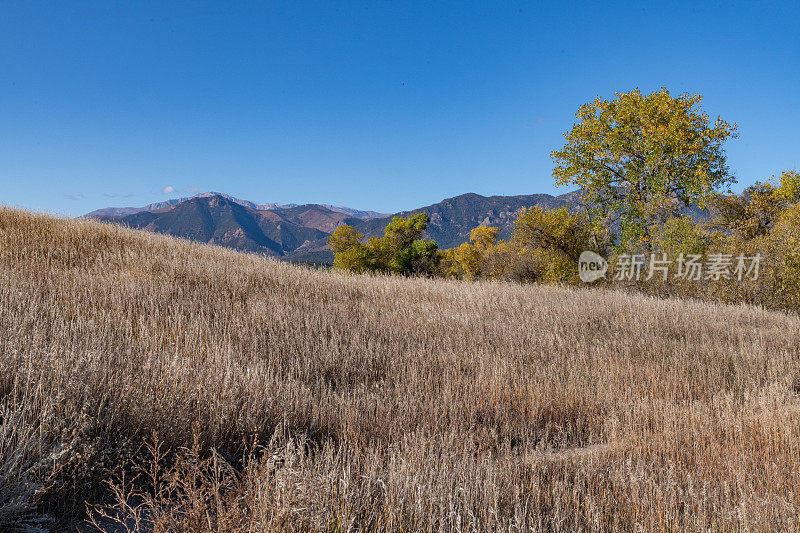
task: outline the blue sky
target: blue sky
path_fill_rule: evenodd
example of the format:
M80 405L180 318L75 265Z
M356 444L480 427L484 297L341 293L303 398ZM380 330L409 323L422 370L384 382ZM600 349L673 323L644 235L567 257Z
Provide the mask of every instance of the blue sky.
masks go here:
M637 87L648 93L664 85L674 92L692 91L704 95L704 110L739 124L740 138L728 144L729 163L742 186L785 169L800 167L800 7L799 3L499 2L155 2L49 2L0 0L0 202L74 215L107 205L140 205L198 191L215 190L262 202L329 203L388 212L418 207L469 191L487 195L553 192L551 151L560 146L580 103Z

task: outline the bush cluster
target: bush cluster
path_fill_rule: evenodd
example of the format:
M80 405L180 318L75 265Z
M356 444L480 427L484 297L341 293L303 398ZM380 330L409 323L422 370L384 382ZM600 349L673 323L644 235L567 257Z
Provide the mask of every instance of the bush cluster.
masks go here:
M435 275L438 271L438 265L441 255L435 241L420 238L430 220L424 212L406 218L396 217L386 226L384 236L380 238L372 237L365 241L364 236L351 226L343 225L337 228L329 238L329 245L335 254L334 266L342 269L358 272L391 273L406 275Z
M329 240L336 256L335 267L358 272L390 272L407 275L441 276L450 279L477 280L483 279L541 283L555 285L580 285L578 259L582 251L591 250L608 258L612 268L602 283L623 288L633 288L658 295L707 299L726 302L744 302L782 310L800 310L800 172L786 171L777 178L755 183L739 195L718 193L709 205L710 220L701 223L688 216L674 216L647 228L648 239L639 242L624 239L622 228L600 228L590 222L587 210L547 209L539 205L519 211L510 240L499 240L500 228L481 226L472 230L470 241L457 247L440 251L434 241L421 239L428 220L426 215L418 214L407 219L395 218L381 238L371 238L367 241L350 226L341 226ZM645 262L642 269L647 272L651 258L695 257L697 261L704 262L714 255L761 257L758 278L723 277L713 282L680 279L675 276L619 280L613 273L620 257L638 253Z

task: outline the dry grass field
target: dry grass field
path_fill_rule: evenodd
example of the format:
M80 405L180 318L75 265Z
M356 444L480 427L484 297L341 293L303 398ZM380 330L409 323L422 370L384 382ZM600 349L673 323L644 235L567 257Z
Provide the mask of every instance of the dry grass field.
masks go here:
M348 275L312 270L227 250L80 220L61 220L6 208L0 210L0 529L78 527L90 531L87 515L106 530L177 531L426 531L797 530L800 526L800 318L750 307L663 300L609 291Z

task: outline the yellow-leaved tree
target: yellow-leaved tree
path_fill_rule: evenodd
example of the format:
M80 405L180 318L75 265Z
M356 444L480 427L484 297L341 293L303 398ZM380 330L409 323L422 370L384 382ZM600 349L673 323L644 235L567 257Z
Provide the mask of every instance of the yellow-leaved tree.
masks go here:
M483 275L485 255L497 242L501 228L485 226L479 226L470 232L470 242L462 244L455 248L444 250L441 264L444 277L470 280L479 278Z
M550 154L555 163L554 176L557 185L578 186L581 190L591 225L599 235L609 228L619 228L618 244L622 247L650 249L650 240L653 226L679 214L684 206L693 205L704 206L720 188L734 181L729 173L723 147L725 141L736 134L736 127L718 117L712 122L707 114L700 109L702 96L694 94L671 95L666 88L646 95L637 89L624 93L617 93L612 101L599 98L580 107L572 130L565 134L566 146Z

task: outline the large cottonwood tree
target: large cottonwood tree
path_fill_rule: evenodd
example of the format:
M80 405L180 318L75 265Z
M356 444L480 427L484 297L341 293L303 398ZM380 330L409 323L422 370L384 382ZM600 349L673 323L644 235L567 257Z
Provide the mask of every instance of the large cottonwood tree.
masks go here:
M649 246L652 226L678 214L682 207L689 205L704 206L720 188L734 181L727 166L723 145L728 138L736 135L736 127L718 117L712 122L700 108L702 96L694 94L671 95L667 89L645 95L638 89L625 93L617 93L612 101L599 98L582 106L576 114L577 121L566 135L566 146L550 154L555 163L554 174L557 185L578 186L583 192L585 205L596 228L619 227L619 243L625 246Z

